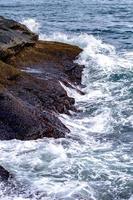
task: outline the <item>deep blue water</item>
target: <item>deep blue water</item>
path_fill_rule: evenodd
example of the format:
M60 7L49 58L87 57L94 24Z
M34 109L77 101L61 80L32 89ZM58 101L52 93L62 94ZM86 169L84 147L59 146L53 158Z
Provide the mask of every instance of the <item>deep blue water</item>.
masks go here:
M0 0L0 14L5 16L19 20L22 20L22 18L34 18L41 22L42 27L42 31L46 33L58 31L65 32L81 33L82 32L95 35L95 36L99 37L108 42L115 44L119 48L133 49L133 1L131 0L79 0L48 0L50 1L42 0L29 0L31 1L23 0Z
M59 116L61 119L71 131L70 137L63 139L56 140L52 139L45 139L37 141L30 141L26 142L18 141L8 141L0 142L0 163L15 175L17 182L22 182L22 189L18 188L10 194L6 193L13 188L8 188L0 184L0 199L4 200L7 199L11 200L22 199L63 200L133 200L133 0L65 0L29 0L0 0L0 15L14 19L27 25L31 30L36 32L40 35L40 39L49 40L60 41L80 46L83 50L79 57L75 62L86 65L82 77L82 82L86 87L83 89L87 95L81 96L69 88L65 88L70 96L76 97L76 107L82 111L71 116L63 115Z

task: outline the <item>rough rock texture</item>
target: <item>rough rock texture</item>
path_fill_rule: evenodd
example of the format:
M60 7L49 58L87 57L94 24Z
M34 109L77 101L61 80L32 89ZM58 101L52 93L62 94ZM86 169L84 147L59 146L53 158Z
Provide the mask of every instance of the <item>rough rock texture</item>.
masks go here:
M0 93L0 118L1 122L0 127L0 138L4 140L7 139L14 139L14 138L23 140L36 139L44 137L44 136L49 137L53 137L57 138L60 137L64 137L65 132L68 131L64 125L62 124L58 118L56 118L52 112L42 110L42 112L34 106L29 105L21 100L21 99L16 97L7 91L4 91Z
M29 31L27 27L12 20L6 19L2 17L0 17L0 56L2 59L6 59L6 58L15 54L19 51L25 46L29 46L33 45L38 38L38 36L30 31Z
M1 165L0 167L0 180L4 181L8 180L9 176L9 172L5 170Z
M61 82L69 85L69 82L75 84L80 84L83 67L78 65L73 62L82 50L76 46L73 46L66 44L54 42L50 42L38 41L36 35L30 31L24 26L11 20L7 20L1 17L0 18L0 140L18 139L25 140L36 139L44 137L53 137L55 138L64 137L68 130L57 117L58 113L65 113L69 114L69 110L75 110L74 105L74 99L69 97L61 84Z
M79 47L57 42L51 42L37 41L34 47L35 48L31 47L25 48L17 54L7 61L11 64L17 67L23 68L34 69L39 74L39 70L41 75L42 72L43 74L43 78L47 79L47 80L52 78L55 79L71 81L72 83L76 83L80 84L81 80L81 76L83 68L83 66L79 66L79 65L73 62L77 57L80 54L81 50Z

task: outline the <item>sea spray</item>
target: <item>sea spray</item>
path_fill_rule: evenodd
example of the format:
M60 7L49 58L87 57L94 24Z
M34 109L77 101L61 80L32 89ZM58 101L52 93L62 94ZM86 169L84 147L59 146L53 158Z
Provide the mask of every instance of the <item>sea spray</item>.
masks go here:
M114 46L106 43L100 39L88 34L73 34L55 33L50 35L40 34L40 39L57 41L77 45L84 50L74 62L86 65L83 72L82 83L86 87L82 89L85 95L81 95L74 90L64 86L69 95L75 98L76 102L76 107L81 111L78 113L72 113L72 117L64 114L59 116L62 121L71 131L64 139L44 139L36 141L20 141L14 140L10 141L0 141L0 151L1 153L0 162L15 175L16 179L24 185L29 185L29 188L24 190L18 194L14 192L13 196L8 196L3 192L1 199L40 199L44 200L63 199L77 200L81 199L102 200L100 199L117 200L131 200L133 191L132 172L132 123L133 119L132 110L132 81L133 53L122 50L118 52ZM38 23L33 20L29 20L24 22L30 29L38 32L39 28ZM34 196L30 197L28 190Z
M27 26L32 32L39 33L40 26L41 26L39 22L32 18L27 18L29 19L24 19L20 22L23 24Z

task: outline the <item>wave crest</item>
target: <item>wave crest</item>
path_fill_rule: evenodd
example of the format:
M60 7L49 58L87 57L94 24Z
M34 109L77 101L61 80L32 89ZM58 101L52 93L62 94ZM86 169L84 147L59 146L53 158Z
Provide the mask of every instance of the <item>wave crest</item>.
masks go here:
M32 32L39 33L40 29L41 26L39 22L36 21L38 20L31 18L26 18L28 19L24 19L20 22L23 24L27 26Z

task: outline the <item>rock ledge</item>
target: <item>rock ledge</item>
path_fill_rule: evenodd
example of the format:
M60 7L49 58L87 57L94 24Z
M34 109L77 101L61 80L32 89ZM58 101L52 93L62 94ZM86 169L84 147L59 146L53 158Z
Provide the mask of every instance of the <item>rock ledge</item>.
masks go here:
M65 137L65 133L69 133L68 129L57 117L58 113L64 113L69 114L69 110L75 110L74 103L74 99L69 97L60 83L61 82L68 84L69 81L73 84L80 84L83 67L73 63L73 62L82 50L78 47L62 43L39 41L37 35L33 33L25 26L12 20L6 19L0 16L0 139L3 140L17 139L24 140L31 140L46 137L55 137L53 138Z

